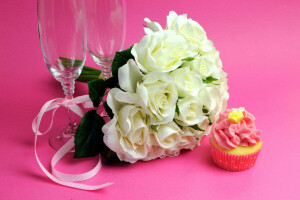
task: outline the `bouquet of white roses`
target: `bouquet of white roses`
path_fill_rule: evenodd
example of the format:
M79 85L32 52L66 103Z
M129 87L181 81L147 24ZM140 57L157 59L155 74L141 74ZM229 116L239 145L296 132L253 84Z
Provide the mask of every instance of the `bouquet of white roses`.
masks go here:
M228 98L226 73L222 71L222 65L218 52L211 41L207 39L206 33L200 25L185 15L178 15L172 10L167 17L167 25L164 30L157 22L153 22L146 18L147 25L144 29L146 34L140 41L125 51L117 52L112 65L112 77L106 80L96 79L88 82L89 88L89 95L94 105L98 110L103 106L111 119L106 123L96 110L88 111L83 118L75 134L75 157L85 157L100 154L109 159L116 159L132 163L141 160L145 161L168 156L177 156L181 149L192 149L200 144L201 138L208 133L211 124L215 122L219 112L225 111ZM96 70L85 68L79 80L86 81L89 73L98 75ZM104 97L109 87L106 101Z

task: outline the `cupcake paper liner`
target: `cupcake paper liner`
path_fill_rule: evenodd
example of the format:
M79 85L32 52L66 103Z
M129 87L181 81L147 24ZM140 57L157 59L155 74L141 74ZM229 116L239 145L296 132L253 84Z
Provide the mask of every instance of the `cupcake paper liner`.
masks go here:
M218 149L212 144L211 145L212 149L212 153L213 161L220 167L226 170L231 171L241 171L246 170L254 166L257 159L258 155L260 152L260 150L257 151L253 153L244 155L235 155L229 154Z

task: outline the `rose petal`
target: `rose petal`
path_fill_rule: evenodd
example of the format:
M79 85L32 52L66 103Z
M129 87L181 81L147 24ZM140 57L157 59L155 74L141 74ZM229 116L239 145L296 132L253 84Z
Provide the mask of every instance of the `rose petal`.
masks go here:
M136 92L137 83L141 82L142 80L143 75L141 73L138 67L135 63L133 59L130 59L125 65L119 68L118 72L119 84L121 88L122 89L128 92L132 92L132 93Z

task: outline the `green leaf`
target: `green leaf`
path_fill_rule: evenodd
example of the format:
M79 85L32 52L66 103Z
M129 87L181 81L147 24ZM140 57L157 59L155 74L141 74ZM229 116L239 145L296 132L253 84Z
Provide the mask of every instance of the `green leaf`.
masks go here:
M205 113L208 113L209 111L210 110L206 109L207 108L203 106L202 110L204 114Z
M124 161L120 161L120 160L115 152L114 152L107 147L103 141L102 140L103 144L101 144L102 147L100 151L101 156L105 158L107 160L105 161L112 162L119 162L128 163Z
M106 100L103 104L104 107L106 112L110 118L111 120L114 116L114 114L113 114L111 109L108 105Z
M180 113L179 108L176 102L176 107L175 111L178 116Z
M91 110L86 113L82 119L76 130L75 137L75 151L74 158L78 158L91 157L96 155L100 153L103 157L107 159L107 161L114 161L121 162L118 157L116 153L109 149L105 144L103 140L104 135L102 131L102 127L104 126L105 122L102 118L102 117L97 114L96 110Z
M157 131L158 129L158 125L152 125L150 126L152 130Z
M192 61L196 58L193 57L188 57L181 60L184 61L188 61L186 62Z
M131 46L131 47L125 50L120 52L116 52L116 54L113 60L112 65L112 75L115 77L119 76L118 75L118 69L124 65L125 64L126 64L129 59L134 59L133 55L131 54L131 50L133 46Z
M100 152L101 148L101 143L103 142L103 138L102 127L105 123L103 119L97 114L96 110L91 110L86 113L83 117L81 121L76 130L75 137L75 151L74 158L79 158L95 156L96 155Z
M190 127L196 130L201 131L206 131L200 128L199 127L196 123L195 125L191 126Z
M183 99L185 97L179 96L178 95L178 99Z
M118 84L117 78L116 77L112 77L106 80L101 79L97 79L90 81L88 81L89 95L89 96L93 103L94 107L98 107L107 89L110 88L116 87ZM85 76L82 76L82 78L85 78ZM87 79L89 76L88 74L88 76Z
M210 118L209 119L209 125L212 125L213 124Z
M213 76L209 76L205 79L203 79L203 82L207 84L211 83L218 80L218 79L211 77Z
M107 88L113 88L118 86L118 77L113 76L109 78L110 79L105 80L105 85L106 83Z
M98 107L104 94L106 90L106 85L104 80L102 79L95 79L97 80L88 81L89 95L89 96L93 103L94 107Z

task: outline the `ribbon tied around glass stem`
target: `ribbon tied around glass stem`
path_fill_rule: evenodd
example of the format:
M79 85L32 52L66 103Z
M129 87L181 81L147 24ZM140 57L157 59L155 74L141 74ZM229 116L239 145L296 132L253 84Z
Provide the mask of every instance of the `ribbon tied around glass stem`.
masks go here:
M36 159L39 165L42 170L50 179L59 184L70 187L85 190L95 190L104 188L114 183L107 183L100 185L89 185L78 183L73 183L79 181L83 181L93 177L98 173L101 168L102 164L101 163L101 158L99 154L99 160L96 166L91 170L85 173L79 174L69 174L63 173L55 169L56 163L74 147L74 137L71 137L67 143L65 144L56 152L51 161L51 165L52 173L51 173L43 166L38 157L36 148L37 142L37 136L46 134L52 127L53 122L53 118L57 109L63 106L67 108L71 111L75 113L79 116L82 117L84 114L82 110L77 104L82 104L84 108L92 108L93 105L88 95L83 95L85 96L80 96L75 98L69 99L63 98L59 98L51 100L45 103L39 113L33 121L32 128L35 133L35 153ZM52 110L52 116L50 124L48 128L45 132L41 132L39 129L44 114Z

